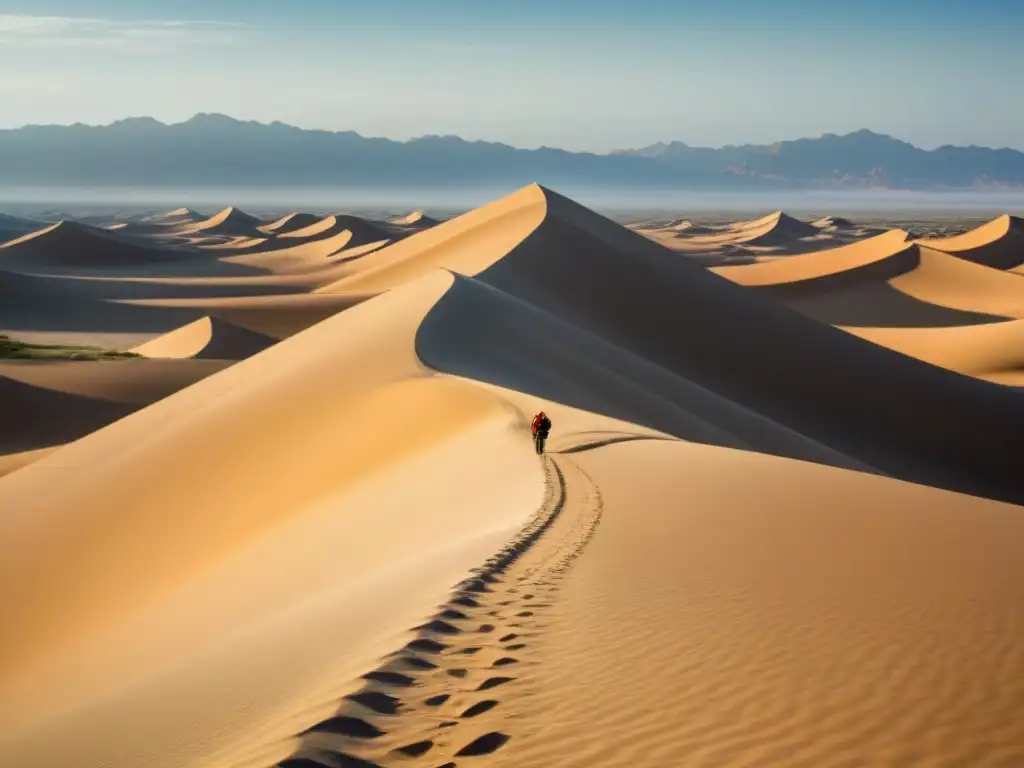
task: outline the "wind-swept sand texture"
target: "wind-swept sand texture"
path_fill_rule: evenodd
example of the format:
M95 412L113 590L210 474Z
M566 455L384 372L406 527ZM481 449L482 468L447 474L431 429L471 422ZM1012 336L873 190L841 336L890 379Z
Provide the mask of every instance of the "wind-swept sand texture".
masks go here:
M531 574L525 582L504 578L486 597L490 606L513 600L494 620L495 632L516 635L504 643L485 642L485 650L518 660L503 673L515 679L495 689L461 694L462 706L488 699L509 718L485 727L512 736L502 751L502 765L631 766L1015 765L1024 762L1024 660L1018 640L1024 625L1019 583L1024 573L1024 521L1020 508L962 497L907 484L750 454L664 442L633 441L553 459L564 473L567 494L562 514L576 517L577 543L596 517L596 531L577 558ZM742 478L742 486L723 494L727 478ZM472 681L485 674L473 664Z
M241 360L258 353L275 343L275 339L212 317L205 317L132 349L135 353L151 358L186 358L232 360Z
M541 186L531 188L381 247L343 248L307 274L278 258L228 278L108 277L88 284L95 305L134 312L200 312L214 316L152 343L199 355L228 324L284 339L242 361L132 360L118 366L224 366L216 373L50 453L22 456L35 446L13 446L0 463L0 566L6 630L0 634L0 764L98 768L336 768L340 766L637 765L1014 765L1024 760L1024 598L1024 523L1018 503L1024 405L1017 389L979 379L999 366L994 340L985 359L917 359L790 309L771 290L801 283L811 296L842 295L865 284L975 302L991 279L1020 279L907 242L898 232L814 258L795 256L764 264L741 286ZM23 378L5 384L83 400L110 390L104 367L75 378L55 368L23 366ZM545 458L533 454L528 421L543 408L555 424ZM18 276L10 283L41 294L69 289L71 278ZM200 291L272 284L294 293L204 296ZM979 271L951 297L936 285L963 265ZM102 299L122 291L155 291L164 285L181 295ZM989 333L1015 322L962 329ZM210 259L263 259L263 252Z
M1024 220L1012 215L1003 215L966 233L945 238L921 239L915 241L923 246L955 255L963 259L998 269L1009 269L1020 266L1024 261Z

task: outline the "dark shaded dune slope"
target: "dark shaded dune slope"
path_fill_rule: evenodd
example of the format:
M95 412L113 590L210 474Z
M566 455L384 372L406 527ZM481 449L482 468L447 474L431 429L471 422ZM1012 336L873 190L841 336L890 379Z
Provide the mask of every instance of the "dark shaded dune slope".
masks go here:
M1000 499L1024 501L1017 458L1024 447L1024 399L1019 392L946 371L877 346L817 322L693 265L646 239L550 191L535 188L518 194L543 194L546 211L540 223L524 239L476 275L477 279L522 299L713 392L857 460L900 478Z
M454 284L425 317L416 338L417 355L430 366L481 381L486 381L663 431L693 441L777 454L864 470L869 468L698 385L623 348L614 345L557 316L483 282L456 274Z

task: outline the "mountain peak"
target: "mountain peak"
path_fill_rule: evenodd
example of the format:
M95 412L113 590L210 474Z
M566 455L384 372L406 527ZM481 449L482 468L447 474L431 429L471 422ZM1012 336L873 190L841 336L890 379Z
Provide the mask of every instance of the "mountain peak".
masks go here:
M198 126L232 127L242 125L243 121L237 119L221 113L211 113L201 112L194 115L181 125Z

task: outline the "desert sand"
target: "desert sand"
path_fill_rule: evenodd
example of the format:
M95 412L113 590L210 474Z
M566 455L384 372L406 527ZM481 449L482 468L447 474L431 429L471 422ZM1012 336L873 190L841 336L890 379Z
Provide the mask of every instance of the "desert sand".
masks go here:
M6 612L0 643L0 765L75 768L339 768L343 766L627 766L1024 765L1024 485L1021 481L1024 290L1016 220L1006 216L969 233L918 233L824 215L808 222L780 211L737 223L677 217L624 226L536 184L444 222L417 213L374 219L343 213L254 215L229 206L210 217L187 209L137 215L116 231L72 220L19 233L0 248L0 334L131 351L131 360L0 360L0 393L8 412L0 448L0 587ZM535 455L528 423L543 408L554 424L546 455Z

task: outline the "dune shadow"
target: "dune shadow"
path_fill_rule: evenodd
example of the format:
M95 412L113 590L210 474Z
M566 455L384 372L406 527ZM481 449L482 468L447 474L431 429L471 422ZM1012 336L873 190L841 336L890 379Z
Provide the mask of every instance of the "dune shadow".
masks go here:
M718 276L546 189L547 217L511 250L471 278L460 277L426 315L416 339L416 349L427 366L645 426L684 439L882 473L913 482L1020 503L1024 494L1015 457L1024 449L1024 435L1016 425L1024 416L1024 401L1018 391L951 372L864 341ZM941 310L943 324L964 322L964 313ZM971 322L998 320L967 314ZM845 316L848 325L857 325L858 317Z
M34 386L0 375L0 398L4 411L4 426L0 433L0 453L13 453L60 445L82 437L123 417L136 410L137 406L125 403L118 403Z
M933 328L996 323L1006 321L1006 317L956 309L930 303L904 293L886 283L847 286L833 286L826 290L817 290L810 286L803 289L778 290L771 293L781 302L805 315L826 324L858 327Z

